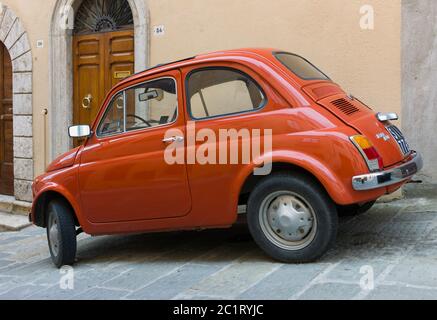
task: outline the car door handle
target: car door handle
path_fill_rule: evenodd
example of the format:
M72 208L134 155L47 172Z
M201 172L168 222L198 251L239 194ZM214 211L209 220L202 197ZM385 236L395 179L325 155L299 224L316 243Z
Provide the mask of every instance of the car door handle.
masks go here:
M184 141L184 137L179 136L175 136L173 137L172 137L164 139L163 140L164 143L168 144L176 142L182 142Z

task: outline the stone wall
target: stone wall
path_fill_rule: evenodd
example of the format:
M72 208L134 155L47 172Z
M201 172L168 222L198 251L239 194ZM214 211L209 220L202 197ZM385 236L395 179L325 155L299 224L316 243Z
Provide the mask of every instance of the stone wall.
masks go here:
M424 155L425 167L421 176L423 180L430 183L437 184L437 142L435 136L437 121L437 0L403 0L402 5L402 112L403 130L408 137L411 147L419 151Z
M28 201L32 200L31 184L34 176L33 147L33 122L32 91L33 76L32 71L32 56L28 36L22 25L20 20L11 9L3 5L0 8L0 41L3 42L8 50L12 60L13 76L13 129L14 159L15 197L17 200Z

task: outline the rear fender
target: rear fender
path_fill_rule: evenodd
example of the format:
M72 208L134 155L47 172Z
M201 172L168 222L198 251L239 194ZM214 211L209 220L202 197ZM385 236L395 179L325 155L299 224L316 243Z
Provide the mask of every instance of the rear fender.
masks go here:
M358 192L352 189L352 178L353 174L344 175L344 171L353 173L353 170L360 171L361 167L358 163L363 163L358 153L352 154L349 161L347 161L349 168L343 171L341 165L335 164L339 167L334 167L306 153L287 150L281 151L274 151L271 155L264 155L252 164L246 166L241 170L239 175L236 180L233 193L238 195L235 201L238 204L238 198L246 181L249 177L254 175L254 170L260 167L258 163L274 163L288 164L307 172L315 178L323 187L334 202L341 205L346 205L374 200L385 194L388 191L385 189L375 190L367 192Z

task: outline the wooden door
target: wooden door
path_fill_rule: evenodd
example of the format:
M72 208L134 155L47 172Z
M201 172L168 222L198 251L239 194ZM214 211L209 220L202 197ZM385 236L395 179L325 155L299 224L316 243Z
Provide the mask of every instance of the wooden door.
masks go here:
M0 194L7 195L14 195L14 182L13 151L13 120L12 97L12 64L10 56L5 46L0 42Z
M134 30L124 30L115 32L99 33L84 35L76 35L73 42L74 58L74 124L91 124L94 120L105 97L111 88L125 78L133 74L134 70ZM79 145L81 141L76 141L75 145Z

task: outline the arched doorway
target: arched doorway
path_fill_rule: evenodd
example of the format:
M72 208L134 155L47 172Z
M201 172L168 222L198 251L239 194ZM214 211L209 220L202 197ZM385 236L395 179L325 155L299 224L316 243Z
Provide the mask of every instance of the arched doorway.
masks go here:
M13 110L12 103L13 99L12 82L12 61L7 49L4 44L0 41L0 194L14 196L14 175L13 130Z
M16 201L32 202L32 192L31 188L34 175L34 153L33 124L33 69L32 52L27 32L21 22L20 18L7 6L0 3L0 32L1 50L0 63L1 67L0 74L0 125L0 204L7 204L7 207Z
M75 17L73 43L73 81L74 85L73 124L91 124L98 112L100 106L109 90L120 81L134 73L135 52L134 27L133 15L127 0L84 0L78 9Z
M149 36L148 32L149 20L149 12L145 0L82 0L57 0L51 24L50 43L50 77L51 93L49 111L50 161L73 146L72 142L67 133L67 128L74 123L82 122L80 113L83 109L84 119L93 118L93 110L86 111L91 100L91 108L98 109L102 93L91 93L81 87L89 87L83 83L92 80L88 85L94 85L98 84L99 88L89 88L97 92L104 92L103 88L111 81L100 78L104 76L99 72L98 82L86 76L93 72L97 73L106 62L97 62L97 57L102 51L99 43L112 42L113 48L117 50L117 46L124 41L124 47L128 41L126 37L104 39L106 33L129 31L133 36L134 65L133 72L143 71L148 64L149 54ZM133 24L128 23L127 31L125 23L119 21L117 30L111 30L114 24L114 18L99 19L100 23L93 23L97 20L89 15L90 10L80 10L86 6L95 6L97 2L99 9L112 10L119 8L119 13L125 20L126 12L120 9L127 10L131 13ZM131 68L132 62L123 61L119 63L106 64L107 74L117 78L113 84L119 81L126 75L127 67ZM79 43L76 38L90 36L94 44L86 42L84 37ZM94 61L87 64L81 58L88 55L90 59L94 55ZM79 47L80 51L77 58L74 49ZM82 73L82 84L76 83L80 77ZM115 52L115 58L120 58L120 52ZM85 70L79 75L79 69ZM99 48L95 47L98 41ZM74 70L78 73L76 78ZM77 113L72 110L79 109ZM84 12L85 17L79 12ZM109 65L113 69L109 71ZM80 48L84 43L85 47ZM75 21L74 25L71 21Z

